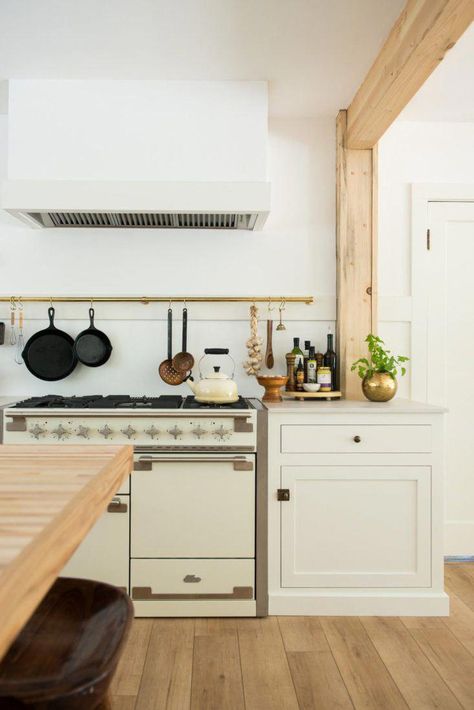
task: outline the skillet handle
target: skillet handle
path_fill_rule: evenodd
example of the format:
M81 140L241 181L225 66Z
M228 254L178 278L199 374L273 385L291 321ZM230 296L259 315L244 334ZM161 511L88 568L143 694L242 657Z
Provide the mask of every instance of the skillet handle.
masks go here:
M49 307L48 309L48 313L50 324L49 328L54 328L54 321L55 311L54 307Z
M168 360L172 360L172 310L170 307L168 310L168 334L167 345L168 351L167 356L168 354Z
M89 308L90 327L90 328L94 328L94 320L95 312L93 307Z
M182 335L182 352L185 353L187 352L187 308L183 308L183 312Z

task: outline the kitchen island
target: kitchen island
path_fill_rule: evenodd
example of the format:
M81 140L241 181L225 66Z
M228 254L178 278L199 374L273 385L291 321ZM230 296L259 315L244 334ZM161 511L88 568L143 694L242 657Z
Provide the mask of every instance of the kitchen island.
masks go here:
M443 408L396 398L386 404L350 400L265 403L268 411L268 468L269 614L285 615L447 615L450 601L444 591L443 568Z
M2 445L0 449L0 608L2 612L2 622L0 632L0 659L49 589L75 550L105 509L111 498L122 482L131 472L133 464L133 450L131 446L74 446Z

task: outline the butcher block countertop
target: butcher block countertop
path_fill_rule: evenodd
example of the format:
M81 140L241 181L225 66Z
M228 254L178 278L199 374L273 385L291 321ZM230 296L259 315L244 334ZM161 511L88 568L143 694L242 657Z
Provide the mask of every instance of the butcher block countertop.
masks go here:
M130 474L133 464L133 446L2 445L0 451L0 659L54 582L64 566L93 525L101 515L125 478Z

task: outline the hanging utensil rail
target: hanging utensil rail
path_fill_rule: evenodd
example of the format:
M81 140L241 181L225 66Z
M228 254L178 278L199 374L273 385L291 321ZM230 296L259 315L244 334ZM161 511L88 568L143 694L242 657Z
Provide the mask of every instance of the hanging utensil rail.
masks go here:
M309 305L314 302L314 296L181 296L60 296L0 296L0 302L18 303L39 302L52 303L92 303L140 303L146 305L150 303L166 303L173 302L194 303L282 303L303 303Z

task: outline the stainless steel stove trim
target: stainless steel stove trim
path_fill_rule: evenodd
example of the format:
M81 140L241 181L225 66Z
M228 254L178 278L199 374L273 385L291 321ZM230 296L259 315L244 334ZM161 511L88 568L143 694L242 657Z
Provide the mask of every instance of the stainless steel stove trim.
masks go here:
M138 457L138 461L134 461L134 471L151 471L154 463L198 463L219 463L228 462L232 463L234 471L254 471L254 466L253 462L248 460L243 457L219 457L215 456L207 458L205 456L193 457L156 457L146 455Z

